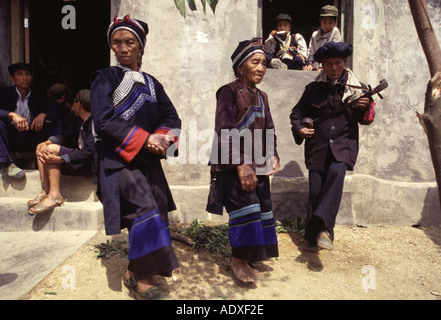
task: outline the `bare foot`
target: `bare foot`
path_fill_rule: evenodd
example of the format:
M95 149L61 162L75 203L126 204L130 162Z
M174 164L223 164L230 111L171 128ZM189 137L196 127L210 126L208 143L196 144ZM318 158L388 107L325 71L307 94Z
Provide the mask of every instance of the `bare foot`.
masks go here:
M251 268L248 264L247 260L235 258L233 257L232 259L231 266L233 273L236 277L238 279L243 282L249 283L253 283L257 281L259 276L259 272L258 271Z

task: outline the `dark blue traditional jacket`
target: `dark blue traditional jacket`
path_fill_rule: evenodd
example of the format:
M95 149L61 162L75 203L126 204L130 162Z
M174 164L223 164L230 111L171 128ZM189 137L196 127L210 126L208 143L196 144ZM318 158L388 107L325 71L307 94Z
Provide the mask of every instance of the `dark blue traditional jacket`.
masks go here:
M103 203L105 219L106 234L115 234L120 232L119 170L126 167L149 166L156 167L162 158L151 153L144 147L149 135L153 133L162 133L171 136L176 146L178 142L177 133L181 126L181 122L173 105L161 84L154 77L143 72L137 72L121 66L100 69L92 76L91 95L91 106L96 138L97 175L98 181L98 195Z

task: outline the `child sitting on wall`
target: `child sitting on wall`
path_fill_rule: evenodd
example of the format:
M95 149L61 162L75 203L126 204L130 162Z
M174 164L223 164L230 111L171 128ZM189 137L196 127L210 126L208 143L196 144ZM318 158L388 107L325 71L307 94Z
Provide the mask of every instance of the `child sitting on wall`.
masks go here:
M289 69L302 70L307 56L307 45L305 40L301 34L297 33L293 34L291 33L292 21L291 16L287 14L279 14L276 18L276 30L271 31L269 37L265 42L265 49L267 60L267 66L278 69Z
M342 42L343 40L340 32L337 27L338 9L334 6L328 5L321 8L319 20L320 26L312 35L309 45L307 58L306 63L304 70L308 71L317 70L321 70L321 64L314 61L314 55L317 50L326 43L331 41L338 42Z

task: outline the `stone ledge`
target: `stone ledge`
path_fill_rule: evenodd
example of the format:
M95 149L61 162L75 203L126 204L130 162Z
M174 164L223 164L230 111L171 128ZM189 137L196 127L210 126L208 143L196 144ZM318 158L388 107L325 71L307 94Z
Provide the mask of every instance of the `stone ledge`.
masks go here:
M41 192L41 184L38 170L25 170L26 174L26 177L22 179L14 179L7 176L2 172L0 176L0 195L3 196L31 199ZM96 186L92 177L76 177L62 174L60 182L60 192L65 198L71 201L85 201L98 202L96 195Z
M441 224L441 217L439 205L437 186L436 182L400 182L381 179L377 177L361 174L346 175L342 201L337 219L337 224L352 225L356 224L368 226L377 225L404 225L409 226L417 224L427 226ZM302 217L306 217L306 208L308 193L308 181L306 177L273 177L271 182L274 212L278 218L282 219L291 215Z
M24 198L6 197L0 197L0 231L4 232L21 231L72 231L77 230L82 231L95 230L101 230L103 227L103 214L101 202L65 202L63 206L54 208L52 211L39 215L30 216L28 212L28 207Z
M411 226L416 224L424 226L441 225L441 217L438 198L437 186L435 182L425 182L419 183L390 181L363 174L348 174L345 179L345 184L340 208L336 223L340 225L362 225L366 226L383 225ZM308 194L308 179L304 177L276 177L271 177L271 185L274 215L279 221L291 216L298 217L306 217L306 209ZM183 186L171 185L170 187L178 209L170 213L170 221L190 222L194 219L222 222L228 222L228 215L225 211L222 216L207 213L205 208L209 190L208 186Z

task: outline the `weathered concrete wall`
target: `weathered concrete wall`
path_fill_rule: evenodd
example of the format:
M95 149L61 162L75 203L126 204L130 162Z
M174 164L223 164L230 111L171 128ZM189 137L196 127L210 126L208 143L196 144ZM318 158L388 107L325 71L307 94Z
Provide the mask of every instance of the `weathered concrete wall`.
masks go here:
M381 102L377 110L377 118L374 125L370 128L362 131L364 142L359 164L360 172L395 181L419 182L434 181L434 174L429 152L426 136L415 115L416 111L423 112L425 91L429 78L429 70L415 28L407 1L391 0L393 1L364 0L355 2L355 12L360 16L355 18L354 33L354 50L355 54L354 69L366 81L375 85L381 78L386 78L390 86L385 92L385 100ZM441 5L439 1L429 1L429 14L436 34L441 41L441 17L440 13Z
M415 111L423 111L425 89L429 76L427 64L418 39L407 1L391 0L356 0L354 10L354 50L353 69L361 81L375 86L381 78L386 78L391 86L384 92L385 99L378 102L376 119L371 126L361 128L359 159L354 171L348 173L338 223L370 225L375 224L440 224L441 218L436 185L426 137L415 115ZM179 210L170 215L174 220L189 221L195 218L226 221L226 216L214 217L204 211L208 192L209 174L206 153L211 142L209 133L214 124L215 92L223 84L233 80L230 57L239 41L257 36L260 23L259 1L246 1L224 0L219 2L215 16L208 7L205 16L201 7L196 11L187 10L186 20L182 17L172 1L133 0L129 1L112 0L112 16L128 14L146 20L150 27L143 69L160 80L177 108L183 122L183 137L180 157L164 165ZM274 211L279 218L291 215L304 216L308 190L307 171L304 166L303 147L295 145L290 132L289 114L302 93L305 85L315 77L316 73L269 70L260 88L268 93L276 130L281 158L281 171L272 180ZM441 23L440 4L436 1L429 1L429 13L435 29L440 30Z
M412 221L416 221L418 214L423 222L439 223L441 215L438 198L435 194L437 189L426 136L416 117L416 111L423 112L425 90L430 77L426 60L414 24L407 1L391 0L387 1L373 0L355 1L354 48L354 70L363 80L373 85L383 78L387 79L390 86L384 93L385 99L379 103L375 122L369 127L361 130L362 146L356 172L381 180L372 185L374 197L372 204L381 206L385 223L399 220L398 216L413 215ZM439 42L441 43L441 2L428 0L428 13ZM400 204L396 209L385 204L386 195L392 201ZM358 193L360 202L369 198ZM426 184L424 191L419 188ZM401 192L406 189L411 193ZM383 188L390 183L391 187ZM410 220L403 218L402 222ZM359 208L359 215L363 214Z
M164 165L178 208L171 216L176 220L189 221L195 218L210 220L220 217L213 217L205 211L205 204L208 193L209 175L208 158L202 155L204 149L211 144L211 138L199 135L203 130L210 132L214 127L215 93L220 86L233 80L233 75L230 57L239 42L256 36L260 15L257 1L243 1L227 0L219 1L215 15L208 6L205 15L201 5L197 1L198 11L187 10L187 17L183 19L172 0L165 1L139 0L128 1L112 0L112 16L129 14L133 17L143 19L148 22L150 31L147 40L147 47L143 62L143 70L155 76L163 85L178 111L182 121L182 136L179 159L174 159L176 164L165 163ZM225 221L225 216L220 218ZM200 136L200 142L196 139Z

